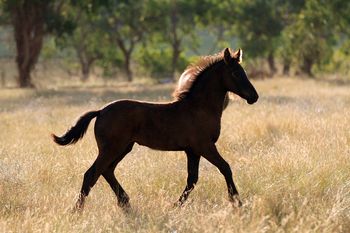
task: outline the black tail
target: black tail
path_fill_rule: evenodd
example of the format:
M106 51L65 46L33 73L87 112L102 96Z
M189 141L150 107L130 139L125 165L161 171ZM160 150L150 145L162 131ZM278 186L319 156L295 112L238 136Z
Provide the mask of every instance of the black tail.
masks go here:
M57 144L62 145L74 144L75 143L84 136L85 133L91 120L96 117L100 115L100 111L90 111L81 116L78 120L75 125L70 128L63 136L59 137L53 134L52 135L53 139Z

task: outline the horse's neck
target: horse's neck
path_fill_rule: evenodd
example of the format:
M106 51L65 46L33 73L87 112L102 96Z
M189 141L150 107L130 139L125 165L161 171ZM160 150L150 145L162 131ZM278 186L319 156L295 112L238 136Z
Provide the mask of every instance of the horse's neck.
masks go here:
M194 87L188 99L191 104L197 108L199 108L208 112L208 114L213 115L221 116L223 109L223 104L225 97L226 93L227 93L221 83L222 70L220 73L220 64L219 64L209 70L205 71L201 74L204 77L197 77L201 79Z

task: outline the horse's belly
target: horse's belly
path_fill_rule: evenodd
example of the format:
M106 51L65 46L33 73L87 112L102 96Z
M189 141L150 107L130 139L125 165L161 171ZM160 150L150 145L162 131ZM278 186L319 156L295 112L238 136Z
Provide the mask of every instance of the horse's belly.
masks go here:
M168 138L162 139L155 137L151 138L149 138L147 139L145 138L137 140L134 141L140 145L145 146L146 146L152 149L158 150L171 151L179 151L184 150L186 146L184 144L172 139Z
M156 144L150 143L152 144L146 143L142 143L136 142L140 145L148 147L155 150L168 151L181 151L185 150L185 148L180 146L167 144L168 145L162 144Z
M147 131L149 132L143 132L136 136L135 141L137 143L140 145L146 146L150 148L158 150L177 151L184 150L186 147L186 140L184 136L180 134L176 134L171 132L167 132L163 130L156 131L158 130Z

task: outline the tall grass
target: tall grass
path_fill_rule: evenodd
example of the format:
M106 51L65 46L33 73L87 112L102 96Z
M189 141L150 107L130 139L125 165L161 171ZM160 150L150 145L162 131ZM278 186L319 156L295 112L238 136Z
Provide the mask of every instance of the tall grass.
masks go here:
M131 197L132 210L126 214L118 208L115 196L102 177L94 187L81 214L72 214L71 211L81 185L83 175L95 159L97 151L91 124L86 137L75 146L59 147L51 142L50 132L63 133L72 122L85 111L101 107L109 101L120 98L133 98L156 101L170 100L171 86L142 87L95 87L32 91L28 90L0 90L0 232L350 232L350 87L308 80L288 79L274 79L254 82L261 97L255 105L251 106L234 96L222 119L222 132L217 146L233 170L234 178L243 201L243 208L233 209L227 199L225 182L220 172L205 160L201 160L198 184L183 208L174 209L173 205L184 188L187 174L185 155L180 152L160 152L137 146L117 167L116 176Z

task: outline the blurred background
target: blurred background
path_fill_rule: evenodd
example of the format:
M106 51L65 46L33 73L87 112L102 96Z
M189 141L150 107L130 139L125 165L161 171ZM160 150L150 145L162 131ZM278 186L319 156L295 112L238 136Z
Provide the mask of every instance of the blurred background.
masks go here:
M144 82L159 83L175 81L190 62L192 62L200 55L215 54L227 46L235 49L242 48L244 52L244 66L250 78L270 78L276 76L306 77L316 79L328 79L344 82L349 81L350 57L349 53L350 43L350 2L346 0L230 0L135 0L131 1L93 0L0 0L0 87L42 87L72 85L105 84L109 82Z
M0 232L202 232L350 232L350 0L91 0L0 0ZM256 104L250 105L236 95L230 95L230 103L222 115L221 136L216 144L220 152L232 168L234 179L243 202L243 208L234 209L228 204L226 184L220 172L205 159L201 160L199 181L184 208L174 209L173 205L187 182L186 159L183 152L159 152L137 145L118 166L115 173L131 199L132 212L126 214L117 206L115 196L107 183L100 178L89 197L84 212L78 215L70 213L78 194L84 174L96 158L97 150L92 123L83 140L74 146L63 148L52 143L50 133L63 134L76 118L84 112L99 109L108 102L120 99L130 99L159 102L172 100L171 94L180 75L188 65L200 56L218 53L226 47L243 49L243 65L260 97Z

